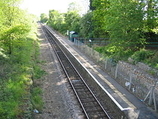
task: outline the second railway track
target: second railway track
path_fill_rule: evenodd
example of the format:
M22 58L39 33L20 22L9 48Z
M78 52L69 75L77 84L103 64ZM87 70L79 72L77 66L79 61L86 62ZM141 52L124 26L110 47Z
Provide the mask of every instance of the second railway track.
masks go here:
M69 58L60 47L61 46L57 43L56 42L57 39L55 37L50 31L49 29L48 29L44 26L42 26L44 33L45 31L46 36L50 43L58 59L65 74L76 96L82 108L85 115L85 118L90 119L111 119L111 118L108 113L106 109L101 104L93 92L88 85L84 80L82 77L82 76L77 70L73 64L70 60Z

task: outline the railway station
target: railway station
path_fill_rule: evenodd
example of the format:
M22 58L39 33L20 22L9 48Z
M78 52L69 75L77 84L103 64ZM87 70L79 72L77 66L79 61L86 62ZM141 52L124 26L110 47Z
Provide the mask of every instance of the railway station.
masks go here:
M61 52L65 52L63 54L66 56L74 69L80 75L75 78L69 68L70 66L67 64L61 64L62 69L64 70L64 74L69 78L71 84L75 91L74 90L74 95L76 95L85 115L86 118L96 118L100 119L105 118L121 119L154 119L158 118L158 116L156 112L145 104L144 102L136 97L124 88L113 79L109 74L104 71L91 59L76 46L75 42L73 42L67 38L54 31L49 27L45 25L41 25L42 30L45 35L45 40L48 40L50 44L54 44L52 40L55 40L56 44L61 48L54 49L56 50L57 54L56 54L59 60L59 62L68 62L66 61L61 61L63 60L59 57L65 57L59 53ZM85 92L84 90L90 90L90 91L95 98L101 107L101 109L94 105L96 102L91 100L89 100L93 98L88 94L84 94L88 96L86 97L82 97ZM79 83L81 80L85 80L83 81L88 87L88 89L84 89L84 85ZM103 113L104 113L108 115L106 118ZM91 106L87 104L93 102ZM92 107L93 104L96 108ZM57 47L53 45L52 45L52 47ZM68 69L65 68L68 67ZM81 79L78 78L80 77Z
M0 79L0 119L158 119L158 0L55 0L0 0Z

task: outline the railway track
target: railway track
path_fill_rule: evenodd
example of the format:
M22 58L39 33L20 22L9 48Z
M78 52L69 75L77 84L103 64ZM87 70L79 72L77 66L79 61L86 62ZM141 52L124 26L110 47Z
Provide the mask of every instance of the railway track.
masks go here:
M55 37L47 27L43 26L42 27L43 31L44 31L46 36L50 43L58 59L65 74L79 102L83 110L84 115L85 113L85 118L90 119L111 119L111 118L107 112L98 100L95 95L86 83L79 72L77 70L73 64L71 62L69 58L64 52L61 47L56 41L57 40Z

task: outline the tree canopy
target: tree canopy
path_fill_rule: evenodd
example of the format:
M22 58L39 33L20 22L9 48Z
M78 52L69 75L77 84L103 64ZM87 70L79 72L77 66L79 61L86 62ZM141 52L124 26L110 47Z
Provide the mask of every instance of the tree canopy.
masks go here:
M53 13L53 15L49 17L49 25L57 25L52 27L64 33L66 32L66 30L73 31L71 30L78 32L80 37L92 39L103 38L101 39L106 39L107 45L103 47L102 53L109 56L117 59L121 59L125 58L126 59L136 52L147 47L147 44L149 44L149 42L158 42L157 38L158 36L158 1L156 0L90 0L90 9L87 13L82 16L79 15L78 10L75 10L75 6L74 4L70 4L69 8L67 12L67 13L62 14L58 12L57 11Z
M148 1L144 0L140 1L136 0L91 0L91 5L93 8L93 19L96 20L96 24L98 25L97 31L104 35L105 31L109 36L111 42L107 48L107 51L110 52L116 56L117 55L130 55L131 53L136 51L144 47L146 43L147 39L148 36L145 34L152 32L156 34L157 34L158 18L158 1L154 0L150 0ZM100 37L99 33L97 37Z

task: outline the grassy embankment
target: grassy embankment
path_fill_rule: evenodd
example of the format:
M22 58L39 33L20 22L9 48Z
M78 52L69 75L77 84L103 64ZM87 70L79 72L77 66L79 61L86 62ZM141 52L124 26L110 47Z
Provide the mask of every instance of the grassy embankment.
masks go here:
M10 56L1 52L0 53L0 118L3 119L14 119L23 118L28 119L26 118L31 118L31 113L33 109L38 109L38 110L42 109L42 103L43 105L42 99L40 95L42 93L40 88L38 86L34 86L34 80L36 80L40 78L44 73L44 71L40 69L39 65L37 65L41 63L40 62L38 58L39 52L39 47L36 33L34 33L38 30L34 26L34 30L32 30L28 36L19 42L21 45L19 46L17 42L17 47L15 44L13 50L14 53Z

